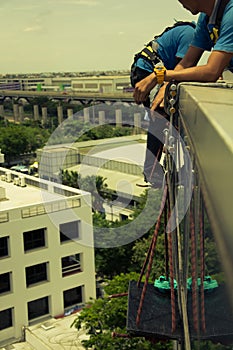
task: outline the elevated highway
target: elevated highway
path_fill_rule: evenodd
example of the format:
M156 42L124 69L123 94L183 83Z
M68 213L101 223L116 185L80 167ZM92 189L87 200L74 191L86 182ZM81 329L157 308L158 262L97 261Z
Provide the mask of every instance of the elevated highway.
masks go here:
M59 92L43 91L34 91L12 90L0 90L0 100L4 101L7 98L13 99L17 101L23 98L24 99L28 100L40 97L47 97L52 100L64 100L67 102L78 101L82 104L85 105L93 103L101 102L103 103L107 102L111 103L118 102L122 102L133 103L134 101L131 93L127 92L106 93L88 92L67 92L63 91Z

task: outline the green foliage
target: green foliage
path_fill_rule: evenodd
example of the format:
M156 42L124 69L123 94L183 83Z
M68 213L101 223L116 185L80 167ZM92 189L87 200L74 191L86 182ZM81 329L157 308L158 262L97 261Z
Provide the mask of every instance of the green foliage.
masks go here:
M159 343L155 345L151 343L143 338L124 338L112 337L112 332L122 333L126 333L127 298L126 296L115 298L109 298L108 295L123 293L127 292L129 281L138 279L138 275L134 273L122 274L114 278L109 282L105 288L106 296L102 299L98 299L92 302L88 307L84 308L72 325L79 329L84 326L88 335L90 336L89 340L85 340L82 342L84 347L87 349L91 347L96 350L101 350L105 349L114 350L125 349L138 350L161 349L171 349L170 343L164 344L162 345Z
M92 206L94 213L95 211L100 212L104 212L103 207L104 197L103 199L103 195L99 194L102 193L107 189L107 185L105 182L106 179L100 176L90 176L82 177L81 175L74 171L68 172L70 171L61 171L62 183L65 185L72 186L70 187L78 188L91 193L92 197Z
M35 152L37 148L43 147L46 142L48 138L48 132L37 127L26 126L24 125L20 125L8 123L7 127L1 127L0 140L1 150L5 155L5 159L9 164L11 160L18 157L23 154Z

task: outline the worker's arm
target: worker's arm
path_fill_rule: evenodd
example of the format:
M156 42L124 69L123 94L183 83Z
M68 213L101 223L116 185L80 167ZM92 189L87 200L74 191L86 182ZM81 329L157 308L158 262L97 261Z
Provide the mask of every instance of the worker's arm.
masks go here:
M177 63L176 68L175 66L174 70L181 70L188 67L195 66L198 62L203 52L203 50L198 48L190 47L185 56L185 60L184 58L176 57ZM166 88L168 82L165 82L162 86L157 94L154 99L151 106L151 110L155 110L159 107L164 109L164 96Z
M215 82L221 75L224 69L229 63L233 55L233 53L228 53L221 51L212 51L208 59L207 64L199 66L190 66L191 63L196 64L200 57L203 50L194 47L190 47L187 53L177 66L175 70L167 70L165 76L165 81L169 82L170 80L183 81L212 82ZM157 83L156 74L152 73L135 85L134 98L136 103L140 103L144 101L145 97ZM194 56L191 56L193 52Z

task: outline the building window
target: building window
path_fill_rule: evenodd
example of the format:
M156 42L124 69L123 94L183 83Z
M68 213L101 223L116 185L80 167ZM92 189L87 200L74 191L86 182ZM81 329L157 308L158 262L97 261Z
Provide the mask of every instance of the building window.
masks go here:
M64 308L65 308L76 305L77 304L82 303L82 286L78 286L80 287L77 287L67 290L63 292L64 304Z
M60 243L72 240L75 240L79 239L79 229L80 221L75 221L67 223L61 224L60 225Z
M26 283L27 287L36 283L42 282L43 281L47 281L47 263L42 263L36 265L30 266L25 269L26 271Z
M31 250L42 247L45 247L45 228L40 228L42 229L31 230L33 231L28 231L23 233L24 239L24 250L26 251Z
M9 272L7 273L1 274L0 277L0 293L4 293L12 291L11 290L11 273Z
M5 310L1 311L0 312L0 330L2 330L13 326L12 321L12 308L8 309Z
M49 304L48 297L44 297L36 300L34 300L28 303L28 319L31 320L48 314L49 312Z
M81 83L74 83L73 86L74 89L83 89L84 85Z
M73 274L78 273L82 271L81 266L80 258L80 254L75 254L73 255L67 256L62 258L61 260L62 264L62 276L64 277Z
M98 84L96 83L86 83L85 86L86 89L97 89L98 88Z
M9 256L8 247L8 245L9 237L3 237L1 238L0 239L0 258Z

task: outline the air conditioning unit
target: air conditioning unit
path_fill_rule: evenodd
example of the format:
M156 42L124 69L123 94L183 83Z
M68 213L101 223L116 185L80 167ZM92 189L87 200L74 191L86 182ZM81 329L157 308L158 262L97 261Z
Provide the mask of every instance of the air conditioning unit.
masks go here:
M5 174L6 178L6 182L11 182L12 180L11 176L11 172L6 172L6 176Z
M13 181L13 184L19 186L19 177L15 177Z
M19 176L19 186L22 187L26 187L25 177L23 176Z

